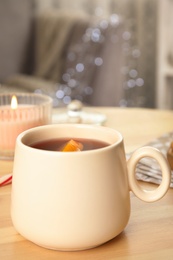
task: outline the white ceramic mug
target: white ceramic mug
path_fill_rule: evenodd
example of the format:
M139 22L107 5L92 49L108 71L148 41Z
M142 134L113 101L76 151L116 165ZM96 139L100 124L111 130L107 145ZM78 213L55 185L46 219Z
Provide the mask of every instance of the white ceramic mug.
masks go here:
M95 247L113 238L123 231L128 222L130 214L130 200L129 191L132 190L138 198L148 202L156 201L165 195L169 187L170 181L170 168L165 158L159 151L154 148L148 147L141 148L135 151L127 163L125 156L123 138L120 133L115 130L105 127L78 124L74 125L68 125L60 124L37 127L26 131L18 136L16 144L12 189L12 201L11 212L13 224L18 232L29 240L41 246L52 249L61 250L80 250ZM93 150L78 152L62 152L42 150L30 147L31 143L52 138L62 138L60 137L85 138L100 140L110 143L107 147ZM160 165L162 171L163 179L161 185L153 191L146 191L141 188L135 177L135 168L137 163L141 158L147 156L154 157Z

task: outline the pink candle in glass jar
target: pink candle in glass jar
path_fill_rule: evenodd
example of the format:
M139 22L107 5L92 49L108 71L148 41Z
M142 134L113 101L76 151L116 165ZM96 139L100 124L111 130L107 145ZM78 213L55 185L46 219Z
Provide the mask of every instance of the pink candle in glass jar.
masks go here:
M28 99L30 95L34 95L31 98L31 105L27 100L27 104L18 104L17 97L15 96L12 97L10 105L1 105L0 108L0 159L9 159L13 158L14 154L15 144L17 136L22 132L30 128L50 123L51 121L51 105L50 98L46 96L49 102L49 107L45 102L44 106L41 102L33 102L34 98L42 98L42 95L34 94L23 94L22 98L24 99L24 95L26 95ZM44 99L44 94L43 97Z

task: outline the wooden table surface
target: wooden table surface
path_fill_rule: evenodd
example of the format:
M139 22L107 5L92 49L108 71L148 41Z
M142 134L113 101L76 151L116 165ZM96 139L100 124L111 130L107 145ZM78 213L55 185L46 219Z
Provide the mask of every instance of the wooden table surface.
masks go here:
M12 224L10 214L10 205L11 185L0 187L0 259L5 260L28 260L52 259L73 260L88 260L92 259L97 260L111 260L115 259L124 260L126 259L131 260L142 259L146 260L155 259L173 259L173 189L170 189L163 199L154 203L146 203L139 200L131 193L131 216L128 225L121 234L112 240L96 248L88 250L75 252L63 252L46 249L38 246L27 240L17 233ZM101 108L97 108L96 111L104 112L107 116L107 121L105 125L119 130L124 135L125 148L126 152L130 152L165 133L173 131L173 111L167 111L147 109L139 109ZM13 162L0 161L0 177L4 174L12 171ZM149 189L152 184L146 184Z

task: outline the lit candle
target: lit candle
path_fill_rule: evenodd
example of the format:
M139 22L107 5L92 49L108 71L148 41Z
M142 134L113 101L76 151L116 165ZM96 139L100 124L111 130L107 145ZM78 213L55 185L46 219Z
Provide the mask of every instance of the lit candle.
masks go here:
M22 132L30 128L50 123L51 119L51 109L52 103L49 97L43 95L31 94L22 94L18 95L18 99L15 95L11 97L11 104L4 105L5 102L1 102L0 111L0 158L7 159L13 158L14 154L15 144L17 136ZM22 99L22 103L19 103L18 100L19 99ZM6 100L3 98L1 94L1 100ZM27 100L25 105L24 100ZM42 102L40 99L43 97ZM47 98L47 103L46 101Z

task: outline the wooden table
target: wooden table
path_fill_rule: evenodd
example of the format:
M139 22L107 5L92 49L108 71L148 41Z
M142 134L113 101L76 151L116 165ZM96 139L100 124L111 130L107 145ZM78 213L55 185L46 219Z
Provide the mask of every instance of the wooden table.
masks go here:
M173 259L173 189L170 189L164 198L157 202L153 203L146 203L139 200L131 193L131 215L130 220L126 228L119 236L99 247L85 251L71 252L63 252L50 250L42 248L26 240L16 232L12 224L10 216L10 202L11 184L0 188L0 259L7 260L38 260L42 259L83 260L88 260L92 259L97 260L111 260L115 259L124 260L126 259L131 260L142 259L146 260ZM130 152L152 140L153 138L158 137L166 132L173 131L173 111L162 111L146 109L139 109L101 108L97 108L97 111L104 112L107 116L107 121L105 125L119 130L124 136L126 152ZM0 161L0 175L12 171L13 163ZM151 184L146 184L150 189Z

